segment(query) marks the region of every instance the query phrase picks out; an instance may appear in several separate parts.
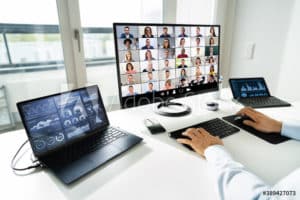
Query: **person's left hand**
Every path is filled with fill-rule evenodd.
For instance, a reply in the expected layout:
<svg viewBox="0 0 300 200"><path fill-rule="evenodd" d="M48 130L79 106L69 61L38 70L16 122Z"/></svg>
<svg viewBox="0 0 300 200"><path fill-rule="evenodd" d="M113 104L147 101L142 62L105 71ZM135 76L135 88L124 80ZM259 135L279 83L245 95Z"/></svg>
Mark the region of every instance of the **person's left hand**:
<svg viewBox="0 0 300 200"><path fill-rule="evenodd" d="M192 147L194 151L201 155L201 156L205 158L204 153L205 149L210 146L213 145L223 145L223 144L222 140L218 137L215 137L209 134L205 129L201 128L190 128L181 134L188 137L190 139L177 139L178 142L184 144L188 145Z"/></svg>

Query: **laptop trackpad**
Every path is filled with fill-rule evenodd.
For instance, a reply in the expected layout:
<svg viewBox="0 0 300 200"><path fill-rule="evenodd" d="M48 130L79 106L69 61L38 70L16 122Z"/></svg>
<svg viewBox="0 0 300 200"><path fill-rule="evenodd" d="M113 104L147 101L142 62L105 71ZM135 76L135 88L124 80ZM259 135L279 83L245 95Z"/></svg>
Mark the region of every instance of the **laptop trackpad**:
<svg viewBox="0 0 300 200"><path fill-rule="evenodd" d="M65 183L68 184L72 182L98 167L120 153L120 150L112 145L108 145L98 150L85 155L77 160L68 164L61 166L50 167L55 174Z"/></svg>

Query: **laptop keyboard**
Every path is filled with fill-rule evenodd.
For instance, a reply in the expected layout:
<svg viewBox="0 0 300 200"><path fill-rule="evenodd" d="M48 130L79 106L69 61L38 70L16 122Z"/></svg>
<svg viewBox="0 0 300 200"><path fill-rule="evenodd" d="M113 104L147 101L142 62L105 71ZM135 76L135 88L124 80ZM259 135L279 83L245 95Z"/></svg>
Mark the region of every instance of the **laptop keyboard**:
<svg viewBox="0 0 300 200"><path fill-rule="evenodd" d="M127 134L119 130L112 127L109 127L109 128L105 130L95 134L89 137L68 146L62 151L59 152L60 155L57 155L53 156L61 162L69 162L77 159L83 156L84 155L98 150L120 138L126 136Z"/></svg>
<svg viewBox="0 0 300 200"><path fill-rule="evenodd" d="M97 139L98 140L93 140L93 142L90 147L90 151L94 151L102 147L107 145L121 137L125 136L127 134L119 130L112 127L109 127L108 129L101 134L98 134L102 136Z"/></svg>
<svg viewBox="0 0 300 200"><path fill-rule="evenodd" d="M170 133L170 137L177 139L178 138L183 138L182 134L186 129L191 128L203 128L207 131L212 135L214 136L218 136L221 138L231 135L237 132L239 132L239 129L222 120L218 118L214 118L216 119L209 120L195 125L178 130L174 131Z"/></svg>
<svg viewBox="0 0 300 200"><path fill-rule="evenodd" d="M248 105L273 105L280 104L283 102L279 100L279 99L271 97L253 97L249 98L245 98L239 99L240 102L245 104Z"/></svg>

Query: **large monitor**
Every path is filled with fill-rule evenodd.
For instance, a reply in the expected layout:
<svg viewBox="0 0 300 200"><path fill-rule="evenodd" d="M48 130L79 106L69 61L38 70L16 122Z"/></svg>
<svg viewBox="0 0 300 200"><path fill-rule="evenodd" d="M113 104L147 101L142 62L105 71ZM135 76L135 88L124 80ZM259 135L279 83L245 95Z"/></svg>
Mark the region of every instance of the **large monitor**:
<svg viewBox="0 0 300 200"><path fill-rule="evenodd" d="M121 107L123 108L147 104L157 102L166 102L172 99L180 97L218 90L218 76L220 65L219 61L220 43L220 25L164 24L119 23L118 23L113 23L114 33L116 55L119 92Z"/></svg>

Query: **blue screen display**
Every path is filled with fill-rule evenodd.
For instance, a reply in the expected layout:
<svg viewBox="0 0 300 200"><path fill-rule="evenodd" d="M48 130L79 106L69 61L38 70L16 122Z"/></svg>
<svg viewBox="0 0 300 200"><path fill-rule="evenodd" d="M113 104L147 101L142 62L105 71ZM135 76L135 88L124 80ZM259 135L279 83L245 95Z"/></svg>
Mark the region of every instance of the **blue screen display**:
<svg viewBox="0 0 300 200"><path fill-rule="evenodd" d="M70 92L51 96L23 103L20 106L20 112L22 113L24 125L26 126L33 150L37 154L43 153L61 146L75 139L86 135L108 124L108 120L106 116L102 101L99 95L97 86L90 87Z"/></svg>
<svg viewBox="0 0 300 200"><path fill-rule="evenodd" d="M244 98L253 97L270 96L269 92L265 83L264 79L260 78L256 78L258 79L232 79L231 81L231 85L234 97L235 98Z"/></svg>

